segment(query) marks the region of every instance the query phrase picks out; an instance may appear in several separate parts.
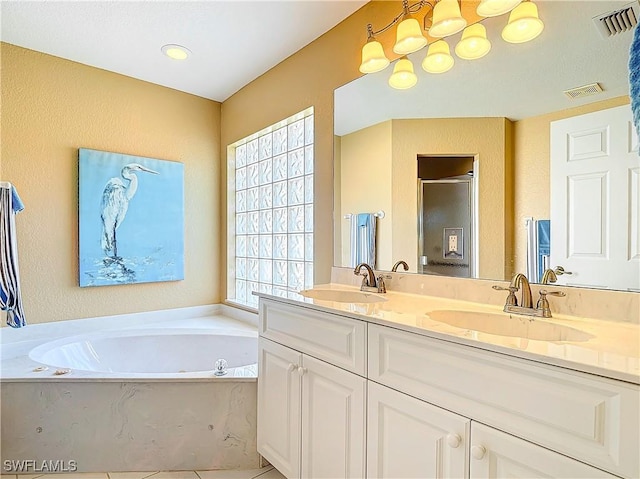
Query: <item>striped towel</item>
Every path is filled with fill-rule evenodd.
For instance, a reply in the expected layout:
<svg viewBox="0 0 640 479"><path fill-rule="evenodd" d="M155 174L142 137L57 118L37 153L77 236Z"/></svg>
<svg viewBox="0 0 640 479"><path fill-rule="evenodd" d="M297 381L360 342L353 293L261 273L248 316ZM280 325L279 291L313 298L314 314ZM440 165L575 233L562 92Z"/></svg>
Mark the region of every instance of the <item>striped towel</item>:
<svg viewBox="0 0 640 479"><path fill-rule="evenodd" d="M12 327L18 328L26 325L20 291L15 220L15 214L23 209L24 207L14 187L7 183L0 183L0 309L7 311L7 324Z"/></svg>
<svg viewBox="0 0 640 479"><path fill-rule="evenodd" d="M629 78L630 88L631 106L633 114L633 119L637 133L640 137L640 28L636 27L634 33L634 37L630 48L629 67Z"/></svg>

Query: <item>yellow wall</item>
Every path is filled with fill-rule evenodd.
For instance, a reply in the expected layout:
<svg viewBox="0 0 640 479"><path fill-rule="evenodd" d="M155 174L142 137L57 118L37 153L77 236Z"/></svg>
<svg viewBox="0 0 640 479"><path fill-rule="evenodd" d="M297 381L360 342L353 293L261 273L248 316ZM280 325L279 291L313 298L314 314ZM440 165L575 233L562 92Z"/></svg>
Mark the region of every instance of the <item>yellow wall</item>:
<svg viewBox="0 0 640 479"><path fill-rule="evenodd" d="M628 104L630 101L628 95L594 103L521 120L514 123L514 168L513 177L514 199L513 218L512 222L514 230L514 270L520 272L526 272L526 239L525 218L530 217L537 219L548 219L550 215L550 122L600 110Z"/></svg>
<svg viewBox="0 0 640 479"><path fill-rule="evenodd" d="M392 227L394 220L392 198L392 121L387 121L342 137L340 154L341 162L340 170L334 170L340 175L341 183L339 188L341 200L336 197L336 222L342 225L342 248L341 265L350 265L350 237L349 220L343 219L346 214L385 212L385 217L377 220L377 228L376 265L378 269L390 270L393 264L392 247L393 242Z"/></svg>
<svg viewBox="0 0 640 479"><path fill-rule="evenodd" d="M1 178L15 185L27 208L16 216L22 289L27 322L33 323L216 303L220 300L219 270L220 266L220 104L191 95L69 61L2 43L1 47ZM78 151L79 147L178 161L185 164L185 281L175 282L83 288L78 287Z"/></svg>
<svg viewBox="0 0 640 479"><path fill-rule="evenodd" d="M358 69L362 44L366 41L366 24L371 23L378 25L385 24L398 13L400 2L392 1L374 1L367 4L331 30L244 87L222 104L221 116L222 168L222 177L226 178L226 146L281 120L310 106L314 107L315 128L314 139L314 193L315 197L314 212L314 271L316 283L328 282L333 261L333 150L333 91L340 86L360 76ZM223 231L221 281L224 285L222 291L226 291L226 231ZM226 200L226 184L222 183L221 201ZM226 225L226 209L223 209L223 226Z"/></svg>
<svg viewBox="0 0 640 479"><path fill-rule="evenodd" d="M479 242L482 246L479 258L479 278L506 279L510 273L509 253L511 241L509 198L511 180L509 176L510 152L508 145L511 122L502 118L458 118L454 119L426 119L390 120L341 137L341 213L382 208L388 215L378 223L383 233L378 239L379 250L384 254L380 263L381 269L389 270L395 261L402 259L408 262L411 271L417 271L418 238L417 220L418 216L417 155L474 156L477 160L477 176L479 184L478 208L479 212ZM342 230L342 245L349 245L348 232ZM342 252L342 265L348 264L348 250ZM350 164L358 165L354 170L349 169ZM357 187L358 178L365 180ZM386 199L390 187L390 198Z"/></svg>

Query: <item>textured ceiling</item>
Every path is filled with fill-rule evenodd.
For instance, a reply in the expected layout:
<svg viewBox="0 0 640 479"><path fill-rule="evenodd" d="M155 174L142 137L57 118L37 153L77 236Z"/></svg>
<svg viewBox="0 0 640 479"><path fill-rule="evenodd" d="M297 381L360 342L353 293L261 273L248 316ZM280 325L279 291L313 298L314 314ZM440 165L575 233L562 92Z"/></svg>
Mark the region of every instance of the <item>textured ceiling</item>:
<svg viewBox="0 0 640 479"><path fill-rule="evenodd" d="M223 101L247 84L330 29L365 4L367 0L279 1L243 1L239 0L175 1L50 1L1 0L1 39L5 42L151 82L218 101ZM180 44L192 50L190 58L183 62L172 61L161 53L161 47L169 43Z"/></svg>

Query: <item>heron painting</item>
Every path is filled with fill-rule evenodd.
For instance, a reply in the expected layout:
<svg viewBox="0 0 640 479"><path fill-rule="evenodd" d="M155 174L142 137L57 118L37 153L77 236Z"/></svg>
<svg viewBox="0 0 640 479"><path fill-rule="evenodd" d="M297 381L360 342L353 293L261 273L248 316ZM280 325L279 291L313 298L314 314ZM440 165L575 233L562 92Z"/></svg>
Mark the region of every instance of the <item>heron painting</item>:
<svg viewBox="0 0 640 479"><path fill-rule="evenodd" d="M85 149L79 149L79 286L93 286L179 280L184 279L183 238L183 165L177 162Z"/></svg>

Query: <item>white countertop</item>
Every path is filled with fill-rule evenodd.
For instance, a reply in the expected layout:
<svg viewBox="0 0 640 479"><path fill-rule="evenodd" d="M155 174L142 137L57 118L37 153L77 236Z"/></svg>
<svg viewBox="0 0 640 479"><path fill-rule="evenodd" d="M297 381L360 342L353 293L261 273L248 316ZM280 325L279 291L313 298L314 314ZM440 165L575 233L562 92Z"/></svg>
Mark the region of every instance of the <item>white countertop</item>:
<svg viewBox="0 0 640 479"><path fill-rule="evenodd" d="M305 298L299 295L285 298L263 293L254 293L264 298L312 308L439 339L535 361L633 383L640 384L640 325L555 314L550 319L534 318L533 321L548 322L580 331L593 336L581 341L547 341L491 334L466 328L462 328L436 321L428 315L435 311L449 310L497 314L509 317L501 308L484 304L420 295L388 291L381 295L388 301L372 303L347 303ZM339 284L316 285L313 289L334 289L358 291L356 287ZM513 321L532 321L530 317L512 314Z"/></svg>

